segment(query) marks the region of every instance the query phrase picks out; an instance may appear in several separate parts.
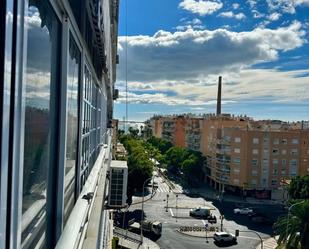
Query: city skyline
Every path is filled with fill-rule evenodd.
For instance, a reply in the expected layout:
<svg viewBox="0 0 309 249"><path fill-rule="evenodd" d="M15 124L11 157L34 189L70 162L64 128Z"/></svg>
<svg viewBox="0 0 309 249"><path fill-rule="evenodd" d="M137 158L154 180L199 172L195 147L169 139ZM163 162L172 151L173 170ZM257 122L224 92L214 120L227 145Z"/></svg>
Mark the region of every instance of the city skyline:
<svg viewBox="0 0 309 249"><path fill-rule="evenodd" d="M115 106L115 118L122 120L125 115L125 59L126 41L128 41L127 50L128 58L127 71L129 108L128 109L128 119L142 121L156 114L207 113L214 113L216 106L217 77L223 75L222 102L222 113L245 114L256 119L278 119L286 121L308 120L308 109L309 99L306 95L308 88L309 72L307 68L309 58L308 33L309 22L305 14L308 9L308 1L266 1L262 3L255 1L195 1L191 0L177 1L150 1L144 2L132 0L127 7L128 18L127 32L125 22L126 18L125 1L120 7L119 51L120 61L116 86L120 91L120 97Z"/></svg>

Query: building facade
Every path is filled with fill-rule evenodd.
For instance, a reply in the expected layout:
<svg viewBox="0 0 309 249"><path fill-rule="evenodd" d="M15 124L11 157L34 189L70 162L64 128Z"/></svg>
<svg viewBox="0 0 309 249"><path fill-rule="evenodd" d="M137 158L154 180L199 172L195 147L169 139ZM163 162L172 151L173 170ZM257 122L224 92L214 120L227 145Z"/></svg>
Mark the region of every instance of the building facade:
<svg viewBox="0 0 309 249"><path fill-rule="evenodd" d="M299 122L289 123L273 120L265 120L255 121L245 116L234 116L227 114L213 115L209 114L204 116L195 116L191 115L177 116L166 116L151 118L149 123L152 130L159 130L155 124L161 124L162 134L162 138L171 142L175 146L185 147L196 151L200 151L207 159L204 167L205 181L210 184L221 192L228 191L260 196L264 190L268 191L269 196L272 190L280 189L282 181L290 179L297 175L305 175L309 174L309 131L307 122Z"/></svg>
<svg viewBox="0 0 309 249"><path fill-rule="evenodd" d="M98 189L107 185L106 175L111 159L111 120L113 111L114 85L116 74L118 19L118 0L103 0L87 1L59 0L21 1L3 0L0 5L0 116L2 120L0 128L0 159L1 163L0 182L0 248L72 248L81 247L86 240L86 217L91 217L91 208ZM106 246L109 239L98 232L97 236ZM106 231L108 222L100 216L102 220L102 231ZM107 210L102 213L108 217Z"/></svg>

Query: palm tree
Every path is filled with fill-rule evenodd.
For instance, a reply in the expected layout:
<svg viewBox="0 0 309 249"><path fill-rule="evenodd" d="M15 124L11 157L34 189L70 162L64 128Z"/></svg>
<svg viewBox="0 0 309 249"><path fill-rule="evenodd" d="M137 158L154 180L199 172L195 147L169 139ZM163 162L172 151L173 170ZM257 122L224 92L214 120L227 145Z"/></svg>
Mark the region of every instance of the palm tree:
<svg viewBox="0 0 309 249"><path fill-rule="evenodd" d="M279 248L283 243L286 249L309 249L309 199L301 203L297 203L293 208L291 208L289 216L282 217L278 219L274 226L275 231L279 236L278 242Z"/></svg>

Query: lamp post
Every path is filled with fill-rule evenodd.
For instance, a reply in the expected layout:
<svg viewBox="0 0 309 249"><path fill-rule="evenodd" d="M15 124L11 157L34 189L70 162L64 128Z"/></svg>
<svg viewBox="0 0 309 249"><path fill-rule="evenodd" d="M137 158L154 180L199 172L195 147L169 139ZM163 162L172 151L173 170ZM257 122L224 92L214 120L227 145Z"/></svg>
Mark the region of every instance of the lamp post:
<svg viewBox="0 0 309 249"><path fill-rule="evenodd" d="M168 212L168 202L169 194L167 194L166 205L166 212Z"/></svg>
<svg viewBox="0 0 309 249"><path fill-rule="evenodd" d="M143 225L142 227L143 219L143 214L144 210L143 212L144 204L144 193L145 183L152 179L153 179L154 176L151 177L145 180L143 184L142 197L142 205L141 220L140 226L141 232L141 243L143 243Z"/></svg>
<svg viewBox="0 0 309 249"><path fill-rule="evenodd" d="M223 230L223 223L224 215L222 215L220 216L221 224L221 233Z"/></svg>
<svg viewBox="0 0 309 249"><path fill-rule="evenodd" d="M295 203L289 207L288 212L287 220L286 233L286 240L288 240L288 232L289 218L290 212L293 207L297 205L302 204L305 200L302 201L297 203Z"/></svg>
<svg viewBox="0 0 309 249"><path fill-rule="evenodd" d="M176 221L177 223L178 211L178 194L176 194Z"/></svg>

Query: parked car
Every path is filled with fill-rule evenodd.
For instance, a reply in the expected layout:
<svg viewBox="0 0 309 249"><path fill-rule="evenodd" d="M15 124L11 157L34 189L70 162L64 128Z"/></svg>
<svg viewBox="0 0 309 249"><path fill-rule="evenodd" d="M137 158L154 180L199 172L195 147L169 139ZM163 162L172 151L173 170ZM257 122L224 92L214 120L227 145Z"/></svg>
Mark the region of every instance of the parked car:
<svg viewBox="0 0 309 249"><path fill-rule="evenodd" d="M191 216L200 217L204 217L202 218L206 217L206 218L210 217L210 212L211 208L207 207L197 207L199 208L192 209L190 210L189 215Z"/></svg>
<svg viewBox="0 0 309 249"><path fill-rule="evenodd" d="M236 243L237 241L237 239L235 235L230 233L224 232L215 232L213 237L216 242L224 243L225 242L232 242Z"/></svg>
<svg viewBox="0 0 309 249"><path fill-rule="evenodd" d="M253 210L249 208L238 208L234 209L234 214L243 214L247 215L253 213Z"/></svg>

